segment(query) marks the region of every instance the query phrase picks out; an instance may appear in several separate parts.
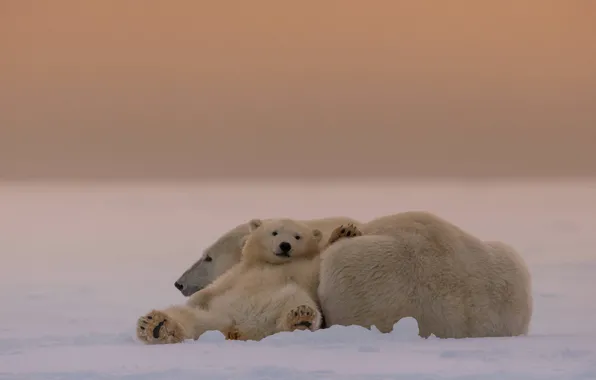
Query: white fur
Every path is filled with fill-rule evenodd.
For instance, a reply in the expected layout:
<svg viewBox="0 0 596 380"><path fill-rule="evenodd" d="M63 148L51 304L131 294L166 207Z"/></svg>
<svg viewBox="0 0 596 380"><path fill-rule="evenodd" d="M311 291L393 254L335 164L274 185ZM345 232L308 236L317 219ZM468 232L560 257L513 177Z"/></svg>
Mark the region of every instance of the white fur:
<svg viewBox="0 0 596 380"><path fill-rule="evenodd" d="M279 219L263 222L255 219L249 223L251 232L244 245L242 260L204 289L193 294L185 305L173 306L161 311L154 311L139 319L136 335L145 343L174 343L187 339L196 339L206 331L218 330L227 335L229 339L258 340L277 332L304 329L317 330L321 324L321 316L316 298L319 278L321 232L302 223L288 219ZM290 243L292 248L285 256L280 248L282 244ZM152 332L157 326L157 333L154 337Z"/></svg>
<svg viewBox="0 0 596 380"><path fill-rule="evenodd" d="M443 219L426 212L404 212L375 219L359 227L363 236L345 238L333 244L322 253L320 284L318 294L327 325L358 325L370 328L374 324L381 332L389 332L397 321L405 317L414 317L419 324L420 336L427 337L432 334L442 338L509 336L527 334L532 313L531 276L524 261L512 247L500 242L484 242Z"/></svg>
<svg viewBox="0 0 596 380"><path fill-rule="evenodd" d="M204 288L240 261L242 248L243 244L249 233L249 223L244 223L227 232L218 239L204 251L202 257L183 273L176 282L177 287L184 296L190 296L196 292ZM313 229L317 229L321 231L323 235L321 241L321 249L328 240L332 231L339 225L352 223L359 226L359 222L347 217L329 217L329 218L306 220L300 221Z"/></svg>

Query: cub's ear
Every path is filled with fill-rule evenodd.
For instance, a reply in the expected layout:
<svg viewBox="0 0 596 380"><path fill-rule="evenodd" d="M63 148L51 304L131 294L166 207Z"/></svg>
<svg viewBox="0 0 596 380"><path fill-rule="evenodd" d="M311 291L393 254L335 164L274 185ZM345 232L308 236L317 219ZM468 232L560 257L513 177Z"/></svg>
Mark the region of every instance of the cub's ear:
<svg viewBox="0 0 596 380"><path fill-rule="evenodd" d="M249 221L249 230L251 233L261 226L262 225L262 221L259 219L253 219Z"/></svg>
<svg viewBox="0 0 596 380"><path fill-rule="evenodd" d="M242 250L244 247L250 235L246 235L242 237L239 242L239 248Z"/></svg>
<svg viewBox="0 0 596 380"><path fill-rule="evenodd" d="M313 229L312 232L314 239L318 242L320 242L322 238L322 232L318 229Z"/></svg>

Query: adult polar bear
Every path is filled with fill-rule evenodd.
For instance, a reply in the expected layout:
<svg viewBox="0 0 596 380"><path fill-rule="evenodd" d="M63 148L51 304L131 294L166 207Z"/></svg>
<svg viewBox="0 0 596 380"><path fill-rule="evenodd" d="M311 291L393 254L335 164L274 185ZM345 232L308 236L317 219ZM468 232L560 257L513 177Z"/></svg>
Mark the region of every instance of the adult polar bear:
<svg viewBox="0 0 596 380"><path fill-rule="evenodd" d="M205 249L201 258L197 261L181 275L174 285L183 295L187 297L204 288L240 261L242 247L246 238L249 234L249 223L244 223L239 225L227 232L215 241L212 245ZM353 224L357 226L361 223L351 218L337 216L325 218L305 220L300 221L313 229L317 229L322 232L322 238L320 241L320 249L324 248L328 241L332 231L341 225Z"/></svg>
<svg viewBox="0 0 596 380"><path fill-rule="evenodd" d="M342 228L352 230L351 237L342 239L331 245L323 252L318 293L324 317L328 325L358 325L366 327L376 326L382 333L391 331L395 323L404 317L413 317L418 321L420 337L433 335L443 338L514 336L527 334L533 308L530 274L524 261L512 247L500 242L484 242L445 220L427 212L404 212L377 218L359 227L346 225Z"/></svg>

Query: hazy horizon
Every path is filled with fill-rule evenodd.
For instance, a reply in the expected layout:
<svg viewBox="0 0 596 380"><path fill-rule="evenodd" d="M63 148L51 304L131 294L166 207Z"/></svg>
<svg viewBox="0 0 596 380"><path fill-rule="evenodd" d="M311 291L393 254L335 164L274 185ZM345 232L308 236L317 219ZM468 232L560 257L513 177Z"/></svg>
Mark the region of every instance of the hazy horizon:
<svg viewBox="0 0 596 380"><path fill-rule="evenodd" d="M58 0L52 2L7 0L0 3L0 180L39 179L149 179L391 177L596 177L596 2L576 0L561 2L476 2L308 1L292 3L258 0L250 2L78 1Z"/></svg>

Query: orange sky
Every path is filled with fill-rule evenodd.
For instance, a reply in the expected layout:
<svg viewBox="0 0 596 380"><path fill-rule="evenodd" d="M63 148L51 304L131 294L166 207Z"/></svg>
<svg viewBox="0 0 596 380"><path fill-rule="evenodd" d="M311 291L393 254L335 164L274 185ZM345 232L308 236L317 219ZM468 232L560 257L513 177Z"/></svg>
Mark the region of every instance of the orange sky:
<svg viewBox="0 0 596 380"><path fill-rule="evenodd" d="M7 0L0 2L0 178L63 177L180 177L280 175L596 175L596 2L585 0L553 1L312 1L291 2L269 1L35 1Z"/></svg>

